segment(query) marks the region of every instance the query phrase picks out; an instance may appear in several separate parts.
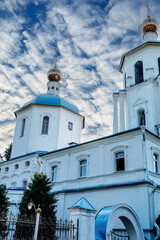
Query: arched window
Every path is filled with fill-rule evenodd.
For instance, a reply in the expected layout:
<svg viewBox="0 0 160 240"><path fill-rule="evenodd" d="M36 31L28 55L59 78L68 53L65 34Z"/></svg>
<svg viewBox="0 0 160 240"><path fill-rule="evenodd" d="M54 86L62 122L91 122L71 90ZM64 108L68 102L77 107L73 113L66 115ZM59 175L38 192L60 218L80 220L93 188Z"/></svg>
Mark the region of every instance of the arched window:
<svg viewBox="0 0 160 240"><path fill-rule="evenodd" d="M138 111L138 118L139 126L146 125L145 116L145 111L142 109Z"/></svg>
<svg viewBox="0 0 160 240"><path fill-rule="evenodd" d="M58 173L58 166L54 166L53 168L52 166L52 180L53 182L57 181Z"/></svg>
<svg viewBox="0 0 160 240"><path fill-rule="evenodd" d="M137 84L143 82L143 62L141 61L139 61L135 63L135 83Z"/></svg>
<svg viewBox="0 0 160 240"><path fill-rule="evenodd" d="M116 160L116 171L121 171L125 170L125 161L124 152L119 152L115 154Z"/></svg>
<svg viewBox="0 0 160 240"><path fill-rule="evenodd" d="M24 136L25 125L26 123L26 119L25 118L22 120L21 129L20 137Z"/></svg>
<svg viewBox="0 0 160 240"><path fill-rule="evenodd" d="M48 116L44 116L43 118L42 129L41 134L48 134L49 121L49 117Z"/></svg>
<svg viewBox="0 0 160 240"><path fill-rule="evenodd" d="M160 73L160 56L158 59L158 63L159 75Z"/></svg>

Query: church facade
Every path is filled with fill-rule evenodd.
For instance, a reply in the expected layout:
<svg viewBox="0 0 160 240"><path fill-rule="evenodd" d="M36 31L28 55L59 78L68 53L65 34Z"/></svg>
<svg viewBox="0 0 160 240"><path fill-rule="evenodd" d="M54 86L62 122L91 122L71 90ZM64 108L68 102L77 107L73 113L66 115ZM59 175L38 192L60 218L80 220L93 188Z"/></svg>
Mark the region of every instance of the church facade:
<svg viewBox="0 0 160 240"><path fill-rule="evenodd" d="M48 72L47 94L41 94L23 106L15 112L16 118L16 126L11 157L9 161L0 163L0 182L7 185L8 195L12 203L11 210L17 212L19 203L28 183L35 172L44 172L53 182L53 190L58 196L57 217L64 219L70 217L69 208L92 210L96 212L95 216L96 228L96 240L107 239L112 239L110 232L114 229L126 229L130 239L146 239L151 240L160 238L160 125L160 43L157 39L157 22L149 16L142 24L144 43L123 55L121 59L119 70L123 75L123 89L118 92L113 93L113 134L88 142L80 143L81 130L85 127L85 118L79 112L78 107L59 97L61 74L60 70L55 67Z"/></svg>

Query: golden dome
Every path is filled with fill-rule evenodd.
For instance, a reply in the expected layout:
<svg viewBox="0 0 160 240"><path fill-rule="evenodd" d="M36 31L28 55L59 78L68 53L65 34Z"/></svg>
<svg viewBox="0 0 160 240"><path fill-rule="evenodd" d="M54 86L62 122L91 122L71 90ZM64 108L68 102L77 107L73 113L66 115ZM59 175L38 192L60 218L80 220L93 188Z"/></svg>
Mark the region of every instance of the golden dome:
<svg viewBox="0 0 160 240"><path fill-rule="evenodd" d="M55 67L55 68L49 70L47 76L48 74L48 80L51 81L55 81L59 82L61 79L62 75L60 70Z"/></svg>
<svg viewBox="0 0 160 240"><path fill-rule="evenodd" d="M148 17L148 18L144 20L141 26L142 30L143 35L144 34L148 32L157 32L158 26L158 25L155 19L153 18Z"/></svg>

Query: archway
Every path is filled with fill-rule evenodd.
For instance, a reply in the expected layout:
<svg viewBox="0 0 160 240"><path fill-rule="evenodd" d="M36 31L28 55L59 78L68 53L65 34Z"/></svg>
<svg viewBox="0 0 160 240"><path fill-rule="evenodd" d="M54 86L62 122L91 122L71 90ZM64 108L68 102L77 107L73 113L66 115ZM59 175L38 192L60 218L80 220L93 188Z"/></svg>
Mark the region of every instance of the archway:
<svg viewBox="0 0 160 240"><path fill-rule="evenodd" d="M114 239L112 234L115 226L115 223L119 218L125 227L127 234L127 235L126 239L133 240L140 240L138 239L144 240L144 235L142 227L138 218L136 214L132 208L127 205L120 204L120 205L106 207L100 210L96 217L95 226L96 236L96 240L110 240Z"/></svg>

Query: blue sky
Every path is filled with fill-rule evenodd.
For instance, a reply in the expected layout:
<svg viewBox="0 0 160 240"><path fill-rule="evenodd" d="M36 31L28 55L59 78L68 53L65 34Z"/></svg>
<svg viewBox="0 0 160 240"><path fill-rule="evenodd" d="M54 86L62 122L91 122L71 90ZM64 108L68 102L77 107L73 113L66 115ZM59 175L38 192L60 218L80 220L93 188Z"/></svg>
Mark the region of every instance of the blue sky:
<svg viewBox="0 0 160 240"><path fill-rule="evenodd" d="M0 7L0 93L0 154L12 142L15 124L15 117L13 112L25 103L39 94L46 92L47 77L47 73L50 68L54 66L54 58L59 57L58 67L61 69L63 75L61 92L61 96L77 105L81 114L86 117L86 128L83 132L82 137L82 141L98 138L112 133L112 115L113 111L112 98L112 92L123 88L122 83L123 75L117 71L120 60L122 54L135 47L143 42L140 25L146 16L145 0L109 0L111 1L102 0L0 0ZM160 4L159 0L148 0L151 10L151 16L155 18L160 24Z"/></svg>

